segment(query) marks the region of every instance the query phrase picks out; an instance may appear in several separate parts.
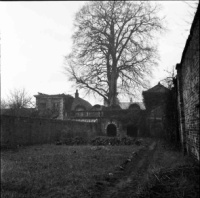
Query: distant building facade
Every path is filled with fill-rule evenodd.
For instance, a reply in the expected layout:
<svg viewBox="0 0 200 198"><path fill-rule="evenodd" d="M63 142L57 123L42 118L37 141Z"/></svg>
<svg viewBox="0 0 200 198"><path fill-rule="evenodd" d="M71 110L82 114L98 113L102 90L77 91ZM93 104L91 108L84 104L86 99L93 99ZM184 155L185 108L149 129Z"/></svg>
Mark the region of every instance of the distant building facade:
<svg viewBox="0 0 200 198"><path fill-rule="evenodd" d="M45 114L46 112L51 114L51 118L54 118L63 120L68 112L73 111L85 111L89 110L92 106L90 103L83 99L79 97L79 94L77 89L74 97L70 95L63 94L51 95L40 93L37 94L39 95L34 95L36 99L36 106L38 111L42 113L40 114Z"/></svg>
<svg viewBox="0 0 200 198"><path fill-rule="evenodd" d="M136 137L141 135L145 133L142 128L147 127L149 128L151 136L163 136L162 132L163 128L162 122L164 115L164 101L156 95L156 101L154 101L153 107L149 109L148 102L145 106L143 102L133 102L132 99L128 102L122 102L118 101L118 105L114 107L109 107L102 105L97 104L93 106L85 100L79 97L78 89L76 90L75 97L68 95L64 94L50 95L39 93L35 95L36 99L36 105L39 112L43 112L50 111L51 115L51 118L63 120L70 120L80 122L90 122L99 123L101 129L101 133L105 135L112 136L129 136ZM169 90L159 83L159 84L144 92L147 93L160 94L164 96ZM147 117L144 117L144 112L148 111Z"/></svg>

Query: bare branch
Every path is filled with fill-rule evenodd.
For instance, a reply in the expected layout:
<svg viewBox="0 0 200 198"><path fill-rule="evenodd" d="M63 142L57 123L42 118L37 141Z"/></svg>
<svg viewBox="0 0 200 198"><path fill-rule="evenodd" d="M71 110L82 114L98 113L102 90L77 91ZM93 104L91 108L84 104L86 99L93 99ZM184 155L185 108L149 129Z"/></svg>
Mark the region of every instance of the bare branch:
<svg viewBox="0 0 200 198"><path fill-rule="evenodd" d="M146 86L146 76L151 75L151 68L157 64L157 59L158 57L155 42L152 42L156 32L163 30L163 23L162 19L158 17L158 7L151 4L151 2L123 1L95 1L87 3L76 15L75 20L75 26L76 30L72 38L73 38L74 43L72 51L66 58L66 70L70 80L75 81L78 87L85 89L87 93L96 93L109 101L110 106L111 105L116 103L117 94L123 90L128 94L132 93L131 89L137 87L138 89Z"/></svg>
<svg viewBox="0 0 200 198"><path fill-rule="evenodd" d="M30 96L29 95L25 89L24 88L20 89L15 89L9 92L11 93L9 94L7 103L10 109L17 109L33 107L34 105L33 100L32 102L32 97Z"/></svg>

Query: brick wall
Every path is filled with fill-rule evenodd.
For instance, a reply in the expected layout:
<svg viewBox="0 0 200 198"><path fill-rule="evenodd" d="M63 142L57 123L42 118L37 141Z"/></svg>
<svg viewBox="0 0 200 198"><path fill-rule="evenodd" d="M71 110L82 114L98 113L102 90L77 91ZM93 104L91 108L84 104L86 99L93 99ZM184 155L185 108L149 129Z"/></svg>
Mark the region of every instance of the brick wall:
<svg viewBox="0 0 200 198"><path fill-rule="evenodd" d="M85 123L73 121L67 121L47 119L35 118L26 117L22 117L8 116L4 115L0 117L1 131L1 146L6 146L27 145L53 143L58 140L59 140L62 135L73 137L80 136L87 138L92 138L96 136L101 134L100 126L99 123Z"/></svg>
<svg viewBox="0 0 200 198"><path fill-rule="evenodd" d="M199 162L199 6L193 22L191 29L190 34L187 40L185 48L183 52L181 63L177 65L177 75L178 97L179 121L179 127L181 140L183 148L187 153L193 155Z"/></svg>

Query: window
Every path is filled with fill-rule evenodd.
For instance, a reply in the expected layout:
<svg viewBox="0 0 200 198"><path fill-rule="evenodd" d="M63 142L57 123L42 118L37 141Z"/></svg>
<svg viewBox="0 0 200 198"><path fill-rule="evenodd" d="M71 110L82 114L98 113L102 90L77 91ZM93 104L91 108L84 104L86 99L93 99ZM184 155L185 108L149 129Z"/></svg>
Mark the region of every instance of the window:
<svg viewBox="0 0 200 198"><path fill-rule="evenodd" d="M53 110L58 110L59 108L59 103L58 102L54 102L52 106L53 108Z"/></svg>
<svg viewBox="0 0 200 198"><path fill-rule="evenodd" d="M42 102L43 103L39 103L39 109L43 109L41 110L46 109L46 103Z"/></svg>

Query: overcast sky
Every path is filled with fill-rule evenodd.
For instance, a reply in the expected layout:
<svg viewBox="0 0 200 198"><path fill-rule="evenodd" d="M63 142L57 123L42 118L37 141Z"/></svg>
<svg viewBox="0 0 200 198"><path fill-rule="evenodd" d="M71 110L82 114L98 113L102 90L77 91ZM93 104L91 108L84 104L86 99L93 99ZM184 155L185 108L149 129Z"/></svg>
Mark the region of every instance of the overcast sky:
<svg viewBox="0 0 200 198"><path fill-rule="evenodd" d="M75 14L85 2L81 1L45 2L20 2L0 2L0 7L1 55L1 97L5 99L11 89L25 88L32 96L40 92L48 94L59 94L63 93L75 95L75 88L72 88L72 83L67 81L66 77L63 73L64 56L70 52L72 47L73 21ZM160 58L159 65L154 73L154 76L151 81L151 86L155 85L168 74L164 70L172 71L173 66L180 62L182 53L189 33L191 23L193 19L192 10L187 4L180 1L161 1L160 3L163 7L162 14L166 16L166 20L168 31L159 38L159 50ZM86 96L85 99L93 104L102 102L101 100ZM128 98L122 98L123 102L129 100ZM84 96L82 91L80 97ZM189 3L194 5L194 1Z"/></svg>

